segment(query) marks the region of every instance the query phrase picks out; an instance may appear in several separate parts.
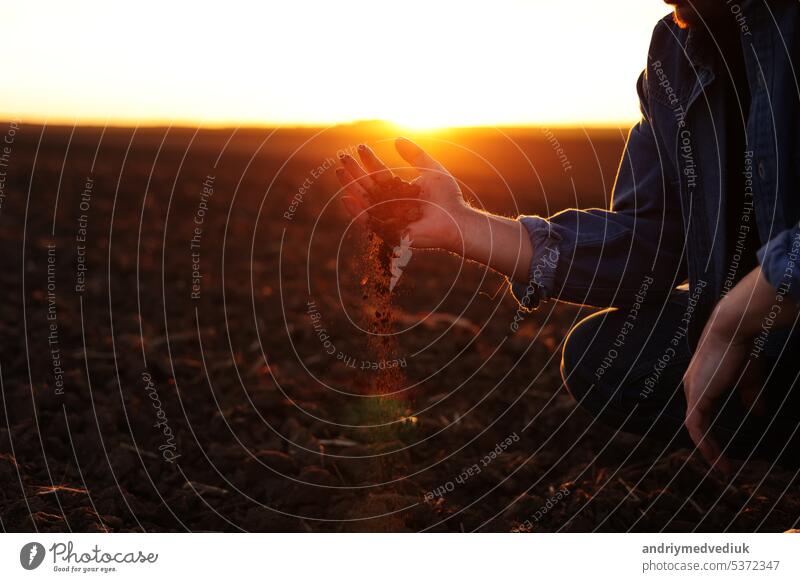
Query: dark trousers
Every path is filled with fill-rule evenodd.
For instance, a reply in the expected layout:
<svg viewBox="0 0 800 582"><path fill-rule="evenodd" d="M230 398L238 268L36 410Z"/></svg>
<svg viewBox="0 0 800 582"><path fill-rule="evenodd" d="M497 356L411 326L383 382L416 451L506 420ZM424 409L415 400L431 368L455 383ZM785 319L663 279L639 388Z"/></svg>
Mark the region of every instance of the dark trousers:
<svg viewBox="0 0 800 582"><path fill-rule="evenodd" d="M621 430L671 442L678 446L693 446L683 425L686 407L682 378L692 355L687 336L687 323L691 316L685 294L675 293L666 304L655 306L634 306L630 309L616 308L596 313L578 323L570 332L564 347L562 363L562 375L567 388L579 404L598 420ZM800 352L795 339L781 339L775 354L760 353L756 364L764 375L756 389L762 391L760 407L754 408L741 399L741 391L733 390L721 398L712 431L728 455L735 458L755 457L795 465L800 457L800 389L797 385L800 368Z"/></svg>

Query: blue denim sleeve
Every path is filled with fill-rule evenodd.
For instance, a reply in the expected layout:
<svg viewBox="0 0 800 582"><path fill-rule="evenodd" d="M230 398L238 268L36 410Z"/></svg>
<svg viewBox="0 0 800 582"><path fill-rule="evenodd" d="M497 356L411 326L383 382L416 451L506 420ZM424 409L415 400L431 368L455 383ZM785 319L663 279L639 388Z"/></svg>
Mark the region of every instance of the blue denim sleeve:
<svg viewBox="0 0 800 582"><path fill-rule="evenodd" d="M800 303L800 258L800 225L784 231L766 243L757 253L758 258L764 277L777 291L782 296L787 296Z"/></svg>
<svg viewBox="0 0 800 582"><path fill-rule="evenodd" d="M602 307L630 305L640 297L644 285L652 299L662 299L687 278L684 254L685 238L676 172L661 155L657 139L649 121L646 91L646 77L644 73L639 80L638 87L643 116L641 121L630 131L615 182L610 209L567 209L546 219L536 216L519 217L529 233L534 253L528 282L516 282L511 285L512 292L524 309L534 309L540 300L549 298Z"/></svg>
<svg viewBox="0 0 800 582"><path fill-rule="evenodd" d="M559 259L561 237L553 228L551 222L539 216L523 216L518 219L525 227L532 243L533 253L529 275L529 281L525 283L510 281L512 293L523 308L530 310L535 309L541 301L551 298L555 284L555 271Z"/></svg>

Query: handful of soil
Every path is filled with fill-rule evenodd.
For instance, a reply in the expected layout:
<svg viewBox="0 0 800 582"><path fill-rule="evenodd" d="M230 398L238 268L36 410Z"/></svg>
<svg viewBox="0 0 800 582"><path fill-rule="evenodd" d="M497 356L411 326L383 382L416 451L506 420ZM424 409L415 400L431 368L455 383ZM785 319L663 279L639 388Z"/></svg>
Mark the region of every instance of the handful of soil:
<svg viewBox="0 0 800 582"><path fill-rule="evenodd" d="M408 225L420 219L422 215L422 208L419 200L420 186L405 181L396 176L390 180L376 185L368 194L368 199L370 206L368 211L370 228L375 231L386 244L392 246L397 246L400 242L401 235Z"/></svg>

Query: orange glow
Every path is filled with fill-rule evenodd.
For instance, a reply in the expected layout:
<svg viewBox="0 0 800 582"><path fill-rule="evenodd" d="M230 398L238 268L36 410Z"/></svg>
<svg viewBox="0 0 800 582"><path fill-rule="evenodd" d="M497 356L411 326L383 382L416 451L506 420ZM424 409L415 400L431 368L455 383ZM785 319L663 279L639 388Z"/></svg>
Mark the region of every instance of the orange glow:
<svg viewBox="0 0 800 582"><path fill-rule="evenodd" d="M582 124L586 125L627 124L639 115L634 83L644 65L651 29L668 8L659 0L617 0L610 4L593 0L499 0L495 2L408 0L401 3L362 2L357 0L254 3L244 1L176 3L149 0L131 4L90 0L79 3L52 1L18 2L5 9L0 31L10 52L0 70L0 117L35 121L126 124L301 125L341 123L362 119L386 119L413 129L471 125Z"/></svg>

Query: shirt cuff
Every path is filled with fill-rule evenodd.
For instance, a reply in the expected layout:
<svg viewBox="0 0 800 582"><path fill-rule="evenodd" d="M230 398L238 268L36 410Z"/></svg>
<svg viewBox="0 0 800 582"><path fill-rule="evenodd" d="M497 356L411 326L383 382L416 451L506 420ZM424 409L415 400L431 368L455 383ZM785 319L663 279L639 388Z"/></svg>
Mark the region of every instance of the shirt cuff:
<svg viewBox="0 0 800 582"><path fill-rule="evenodd" d="M552 297L555 285L555 274L560 254L559 244L562 238L553 229L551 223L547 220L538 216L524 216L517 218L525 227L529 235L533 251L528 282L516 282L509 279L511 292L523 309L530 311L536 309L541 301Z"/></svg>
<svg viewBox="0 0 800 582"><path fill-rule="evenodd" d="M764 245L757 253L763 276L777 291L781 295L787 295L796 301L800 301L800 226L784 231Z"/></svg>

